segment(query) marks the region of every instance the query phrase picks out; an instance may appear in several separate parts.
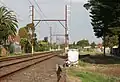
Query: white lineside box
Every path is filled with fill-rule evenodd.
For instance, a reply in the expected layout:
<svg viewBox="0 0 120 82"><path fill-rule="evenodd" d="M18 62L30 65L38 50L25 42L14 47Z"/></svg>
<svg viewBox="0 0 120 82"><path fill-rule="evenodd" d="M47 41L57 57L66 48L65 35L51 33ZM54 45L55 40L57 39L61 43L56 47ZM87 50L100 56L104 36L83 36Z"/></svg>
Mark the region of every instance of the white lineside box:
<svg viewBox="0 0 120 82"><path fill-rule="evenodd" d="M68 59L67 64L69 65L74 64L78 64L79 57L79 53L77 49L70 49L68 52Z"/></svg>

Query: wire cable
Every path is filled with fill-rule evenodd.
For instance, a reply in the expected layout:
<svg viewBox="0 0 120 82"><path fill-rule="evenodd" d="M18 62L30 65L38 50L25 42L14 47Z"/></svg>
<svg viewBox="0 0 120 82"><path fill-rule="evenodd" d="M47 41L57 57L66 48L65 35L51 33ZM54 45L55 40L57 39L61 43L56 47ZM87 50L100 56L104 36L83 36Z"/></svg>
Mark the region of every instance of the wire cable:
<svg viewBox="0 0 120 82"><path fill-rule="evenodd" d="M33 5L31 1L29 0L27 1L32 5Z"/></svg>
<svg viewBox="0 0 120 82"><path fill-rule="evenodd" d="M0 3L4 5L2 6L4 6L10 10L12 10L12 9L8 7L5 3L0 0ZM21 16L16 12L14 11L15 14L19 17Z"/></svg>
<svg viewBox="0 0 120 82"><path fill-rule="evenodd" d="M46 18L47 18L43 12L40 7L36 1L37 0L34 0L35 3L43 15L43 19ZM49 23L45 21L45 23L49 26L51 25L47 24Z"/></svg>
<svg viewBox="0 0 120 82"><path fill-rule="evenodd" d="M34 0L34 1L38 8L41 12L45 18L47 18L43 12L40 7L36 1L37 0Z"/></svg>
<svg viewBox="0 0 120 82"><path fill-rule="evenodd" d="M47 18L41 9L37 2L34 0L35 3L40 11L39 13L39 11L35 8L36 11L40 16L41 12L40 14L41 11L43 15L43 20L45 16L45 18ZM27 1L32 5L33 5L31 1L29 0ZM51 26L47 23L49 22L44 22L49 26ZM41 16L42 16L42 15L41 15Z"/></svg>

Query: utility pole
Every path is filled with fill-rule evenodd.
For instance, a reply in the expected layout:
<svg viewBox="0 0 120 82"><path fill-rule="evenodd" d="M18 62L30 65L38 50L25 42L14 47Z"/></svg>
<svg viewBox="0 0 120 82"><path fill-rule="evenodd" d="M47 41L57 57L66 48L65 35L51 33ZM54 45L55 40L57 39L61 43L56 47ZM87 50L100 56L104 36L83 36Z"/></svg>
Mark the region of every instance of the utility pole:
<svg viewBox="0 0 120 82"><path fill-rule="evenodd" d="M32 55L34 52L34 44L33 46L34 42L33 40L34 34L34 29L35 31L34 24L34 6L32 4L32 22L33 26L32 33Z"/></svg>
<svg viewBox="0 0 120 82"><path fill-rule="evenodd" d="M52 48L52 27L50 27L50 51Z"/></svg>
<svg viewBox="0 0 120 82"><path fill-rule="evenodd" d="M65 24L65 53L67 53L68 48L69 44L68 37L68 31L67 20L68 22L67 17L67 5L65 5L65 21L66 19Z"/></svg>

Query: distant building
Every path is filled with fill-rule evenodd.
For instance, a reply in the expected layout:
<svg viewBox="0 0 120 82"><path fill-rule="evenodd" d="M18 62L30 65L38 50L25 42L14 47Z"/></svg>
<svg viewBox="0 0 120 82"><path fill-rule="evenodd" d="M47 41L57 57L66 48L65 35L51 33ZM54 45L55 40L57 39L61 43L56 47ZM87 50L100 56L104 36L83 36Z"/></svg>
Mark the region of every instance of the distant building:
<svg viewBox="0 0 120 82"><path fill-rule="evenodd" d="M101 47L103 47L101 43L100 43L95 46L96 50L95 48L96 52L102 52L103 50L103 48Z"/></svg>
<svg viewBox="0 0 120 82"><path fill-rule="evenodd" d="M102 48L103 46L100 42L97 46L98 48Z"/></svg>
<svg viewBox="0 0 120 82"><path fill-rule="evenodd" d="M92 46L88 46L84 47L84 49L90 49L91 47Z"/></svg>
<svg viewBox="0 0 120 82"><path fill-rule="evenodd" d="M14 36L16 35L9 35L8 38L8 44L12 43L11 44L10 53L16 53L16 54L21 52L20 37L19 35Z"/></svg>
<svg viewBox="0 0 120 82"><path fill-rule="evenodd" d="M8 38L8 42L16 42L20 43L20 36L18 35L14 36L16 35L9 35Z"/></svg>

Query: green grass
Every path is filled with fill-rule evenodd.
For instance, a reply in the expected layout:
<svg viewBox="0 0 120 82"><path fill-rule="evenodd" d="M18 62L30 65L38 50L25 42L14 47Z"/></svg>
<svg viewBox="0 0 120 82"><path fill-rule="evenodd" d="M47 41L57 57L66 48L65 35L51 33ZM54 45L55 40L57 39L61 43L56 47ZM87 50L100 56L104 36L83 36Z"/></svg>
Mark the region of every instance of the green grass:
<svg viewBox="0 0 120 82"><path fill-rule="evenodd" d="M22 55L22 53L20 54L10 54L7 56L18 56Z"/></svg>
<svg viewBox="0 0 120 82"><path fill-rule="evenodd" d="M113 78L110 78L99 75L94 73L86 72L78 72L80 73L76 73L76 76L80 77L80 79L84 82L115 82L117 81Z"/></svg>
<svg viewBox="0 0 120 82"><path fill-rule="evenodd" d="M23 55L24 54L20 53L18 54L7 54L7 56L1 56L2 58L7 57L11 57ZM0 53L0 55L1 55L1 54Z"/></svg>
<svg viewBox="0 0 120 82"><path fill-rule="evenodd" d="M105 72L101 72L101 73L97 71L93 72L92 70L92 72L89 70L89 67L95 67L95 69L98 69L97 66L98 68L98 65L102 66L106 66L105 68L108 66L106 65L111 65L109 64L113 65L114 68L114 64L120 64L120 59L118 59L110 57L105 57L104 59L104 57L100 55L96 55L95 57L93 56L89 59L91 60L86 59L86 61L94 60L96 62L101 63L99 64L94 64L96 66L93 66L94 65L92 63L81 61L83 60L79 60L79 64L77 65L80 67L75 68L77 67L70 67L68 70L68 75L73 76L76 78L78 78L83 82L120 82L120 78L116 76L112 76L104 73ZM101 68L101 70L104 69L104 68ZM94 70L94 68L92 69ZM90 68L91 69L93 68L91 68Z"/></svg>
<svg viewBox="0 0 120 82"><path fill-rule="evenodd" d="M90 65L89 63L86 63L80 60L79 61L78 65L84 67Z"/></svg>
<svg viewBox="0 0 120 82"><path fill-rule="evenodd" d="M80 72L76 71L72 71L71 74L72 75L78 77L83 81L81 82L118 82L116 78L109 77L98 74L97 73L85 72L81 71L83 72L79 71Z"/></svg>
<svg viewBox="0 0 120 82"><path fill-rule="evenodd" d="M93 52L89 51L82 51L84 52L79 52L81 56L82 55L88 54L95 55L104 54L101 52L97 52L91 51Z"/></svg>

